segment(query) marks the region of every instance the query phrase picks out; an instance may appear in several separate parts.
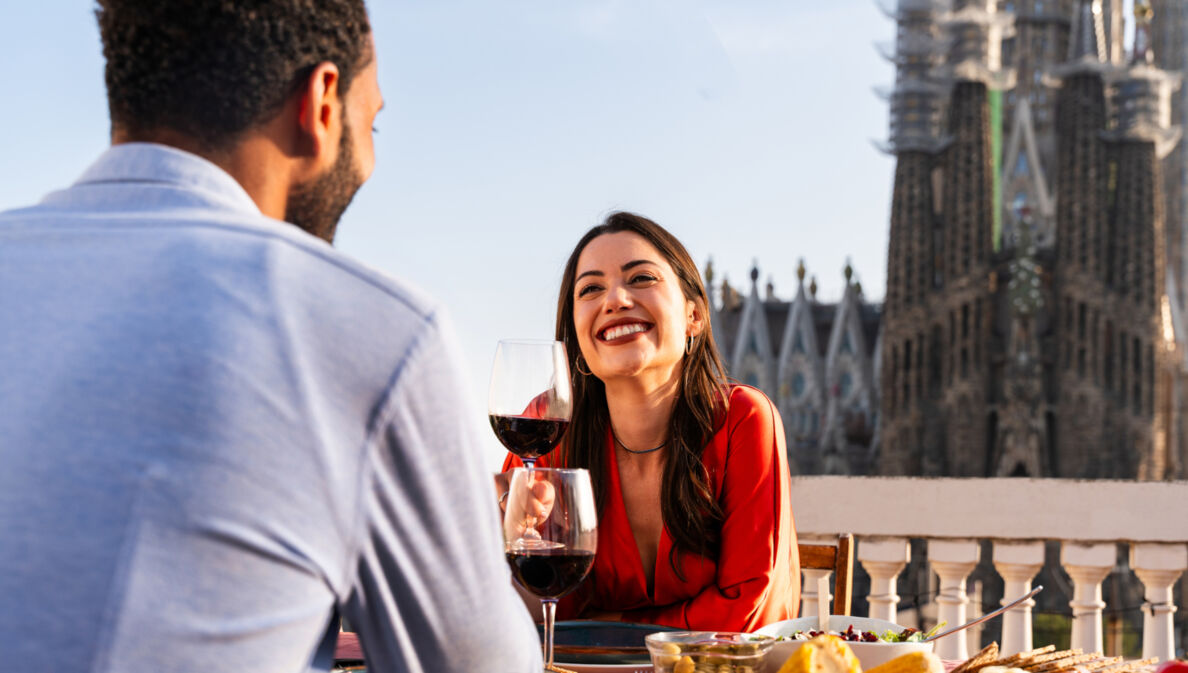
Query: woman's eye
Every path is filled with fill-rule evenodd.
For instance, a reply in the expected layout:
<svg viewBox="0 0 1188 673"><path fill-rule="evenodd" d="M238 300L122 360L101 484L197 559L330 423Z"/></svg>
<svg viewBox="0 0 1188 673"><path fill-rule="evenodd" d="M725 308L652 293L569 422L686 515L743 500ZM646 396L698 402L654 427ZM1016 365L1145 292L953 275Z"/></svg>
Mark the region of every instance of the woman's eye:
<svg viewBox="0 0 1188 673"><path fill-rule="evenodd" d="M583 287L579 289L577 296L582 297L587 295L600 289L600 287L594 284L590 284Z"/></svg>
<svg viewBox="0 0 1188 673"><path fill-rule="evenodd" d="M657 279L654 275L645 273L641 273L636 275L631 278L631 283L646 282L654 281Z"/></svg>

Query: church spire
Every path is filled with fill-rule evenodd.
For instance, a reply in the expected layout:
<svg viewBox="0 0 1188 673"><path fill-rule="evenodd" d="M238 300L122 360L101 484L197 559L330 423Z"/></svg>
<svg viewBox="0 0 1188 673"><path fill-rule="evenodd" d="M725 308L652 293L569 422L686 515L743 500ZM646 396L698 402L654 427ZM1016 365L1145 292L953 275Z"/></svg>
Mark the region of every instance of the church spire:
<svg viewBox="0 0 1188 673"><path fill-rule="evenodd" d="M898 0L895 9L886 13L897 22L897 38L893 47L880 47L884 57L895 65L895 83L893 87L876 89L877 93L890 102L889 139L879 145L883 151L894 154L906 151L934 151L942 145L941 130L943 111L944 86L936 80L934 72L943 64L945 43L940 22L946 10L944 0Z"/></svg>
<svg viewBox="0 0 1188 673"><path fill-rule="evenodd" d="M1069 62L1088 61L1095 63L1101 63L1105 61L1105 35L1101 4L1101 0L1077 0L1073 16L1069 45Z"/></svg>
<svg viewBox="0 0 1188 673"><path fill-rule="evenodd" d="M1113 73L1114 93L1114 107L1117 111L1117 126L1110 134L1112 138L1154 142L1156 156L1163 159L1181 139L1182 129L1171 123L1171 92L1181 84L1181 74L1164 71L1156 66L1151 41L1151 22L1153 13L1148 0L1135 0L1134 8L1135 28L1133 50L1129 66Z"/></svg>
<svg viewBox="0 0 1188 673"><path fill-rule="evenodd" d="M1155 61L1151 41L1151 20L1153 12L1148 2L1144 0L1135 0L1133 11L1135 22L1135 33L1132 58L1129 64L1133 65L1153 65Z"/></svg>
<svg viewBox="0 0 1188 673"><path fill-rule="evenodd" d="M1001 44L1004 39L1014 35L1014 18L1012 14L998 12L994 0L955 0L952 10L943 22L948 38L947 64L944 69L951 81L980 82L992 89L1006 89L1014 86L1014 69L1003 67L1001 57Z"/></svg>

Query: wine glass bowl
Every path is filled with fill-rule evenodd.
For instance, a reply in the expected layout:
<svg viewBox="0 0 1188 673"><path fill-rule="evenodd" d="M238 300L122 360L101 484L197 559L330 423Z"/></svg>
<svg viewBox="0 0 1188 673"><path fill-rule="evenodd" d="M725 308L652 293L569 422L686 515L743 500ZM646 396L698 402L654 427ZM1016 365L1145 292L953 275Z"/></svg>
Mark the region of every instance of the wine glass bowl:
<svg viewBox="0 0 1188 673"><path fill-rule="evenodd" d="M544 611L545 658L548 668L552 666L552 643L556 601L579 586L591 569L597 549L597 515L589 473L582 469L518 468L511 472L503 517L504 549L514 580L523 589L541 598ZM535 536L525 536L527 530L535 531Z"/></svg>
<svg viewBox="0 0 1188 673"><path fill-rule="evenodd" d="M564 345L555 341L501 340L497 348L490 382L488 406L489 419L495 435L508 450L521 458L527 467L533 466L537 458L550 452L560 441L569 425L572 412L572 393L569 370Z"/></svg>

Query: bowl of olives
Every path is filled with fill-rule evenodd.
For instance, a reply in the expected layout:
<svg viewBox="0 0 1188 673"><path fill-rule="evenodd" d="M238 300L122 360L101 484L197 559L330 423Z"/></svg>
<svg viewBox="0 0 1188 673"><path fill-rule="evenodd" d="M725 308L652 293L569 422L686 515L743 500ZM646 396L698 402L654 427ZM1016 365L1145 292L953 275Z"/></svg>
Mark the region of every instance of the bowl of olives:
<svg viewBox="0 0 1188 673"><path fill-rule="evenodd" d="M649 634L645 640L656 673L767 673L766 656L775 643L775 639L769 636L731 632L695 631L676 631Z"/></svg>

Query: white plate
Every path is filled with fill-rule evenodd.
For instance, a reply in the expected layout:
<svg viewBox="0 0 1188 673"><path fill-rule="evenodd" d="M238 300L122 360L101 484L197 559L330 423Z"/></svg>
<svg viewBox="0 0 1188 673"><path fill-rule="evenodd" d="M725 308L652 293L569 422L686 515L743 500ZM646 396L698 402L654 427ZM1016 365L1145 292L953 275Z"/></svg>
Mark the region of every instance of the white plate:
<svg viewBox="0 0 1188 673"><path fill-rule="evenodd" d="M653 673L654 669L651 665L629 664L616 664L612 665L600 664L572 664L557 662L556 665L562 668L568 669L577 673Z"/></svg>
<svg viewBox="0 0 1188 673"><path fill-rule="evenodd" d="M933 651L933 643L846 642L859 660L864 670L868 670L880 664L912 651ZM828 629L835 631L845 631L848 626L852 624L856 630L863 631L869 630L878 633L888 630L901 631L904 627L887 621L870 618L832 615L829 619ZM787 620L770 624L760 629L756 633L772 636L788 636L797 631L818 629L817 617L806 617L793 620ZM778 641L768 656L769 668L777 669L797 649L806 641L793 641Z"/></svg>

